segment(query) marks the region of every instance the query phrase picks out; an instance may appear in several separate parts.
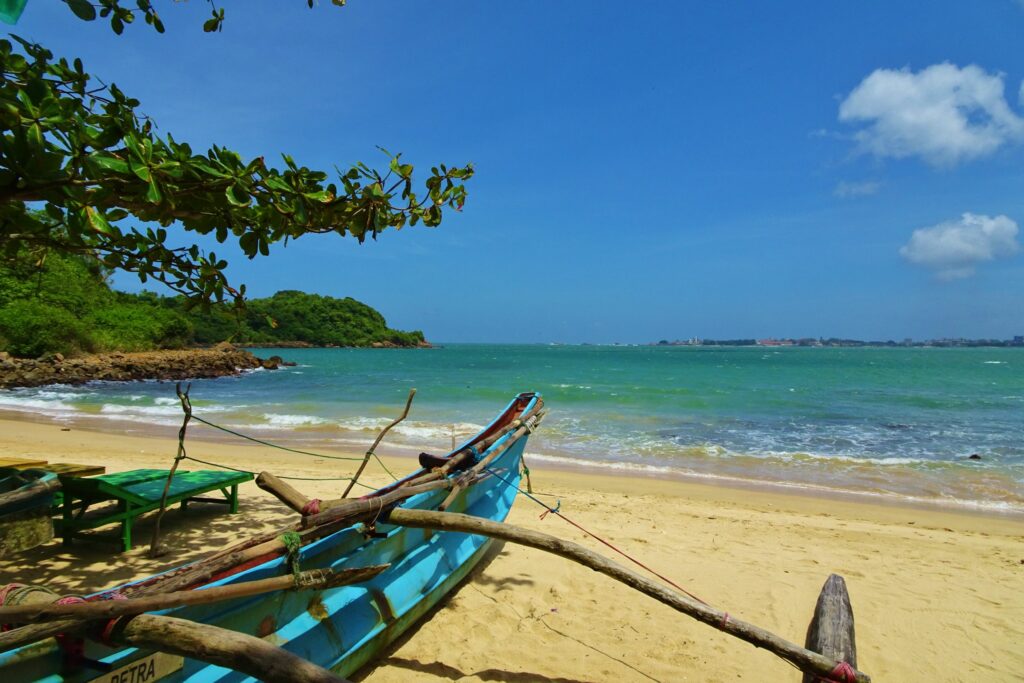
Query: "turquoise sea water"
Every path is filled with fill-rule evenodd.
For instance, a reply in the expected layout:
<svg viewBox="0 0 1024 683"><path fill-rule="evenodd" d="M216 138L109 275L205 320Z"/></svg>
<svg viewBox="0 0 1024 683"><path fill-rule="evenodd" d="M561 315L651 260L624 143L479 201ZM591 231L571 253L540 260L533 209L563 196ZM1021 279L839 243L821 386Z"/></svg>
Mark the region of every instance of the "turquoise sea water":
<svg viewBox="0 0 1024 683"><path fill-rule="evenodd" d="M459 344L431 350L302 349L256 351L259 356L279 353L298 363L298 367L193 383L192 394L196 411L211 421L292 443L364 445L399 411L410 387L419 389L410 417L387 438L392 443L438 453L487 422L519 391L541 391L551 413L530 444L528 459L649 474L763 482L815 490L837 490L1000 510L1024 512L1024 349L745 348L634 347ZM0 409L29 411L61 420L103 419L120 429L181 423L172 383L126 383L0 391Z"/></svg>

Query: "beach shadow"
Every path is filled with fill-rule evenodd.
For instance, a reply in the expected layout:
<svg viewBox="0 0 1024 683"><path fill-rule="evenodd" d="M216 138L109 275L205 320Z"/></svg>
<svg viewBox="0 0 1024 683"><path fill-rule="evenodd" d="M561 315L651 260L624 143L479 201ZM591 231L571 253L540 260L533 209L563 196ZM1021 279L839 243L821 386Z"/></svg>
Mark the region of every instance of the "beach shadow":
<svg viewBox="0 0 1024 683"><path fill-rule="evenodd" d="M418 660L394 657L390 657L380 663L390 666L428 674L450 680L460 680L470 676L485 681L497 681L517 683L529 683L533 682L550 683L589 683L581 679L558 677L548 677L540 674L529 672L516 672L493 668L472 672L464 672L453 666L439 662L422 662Z"/></svg>
<svg viewBox="0 0 1024 683"><path fill-rule="evenodd" d="M276 501L258 498L240 498L239 512L231 516L223 505L192 502L185 511L178 506L168 509L161 522L161 548L166 552L158 558L149 558L149 546L157 517L155 511L137 519L133 527L133 549L127 552L119 552L120 525L115 524L90 532L90 539L74 541L72 546L64 546L59 536L44 545L3 558L0 568L0 584L15 582L33 585L45 585L60 593L88 594L165 571L205 556L253 535L281 527L295 520L295 515Z"/></svg>
<svg viewBox="0 0 1024 683"><path fill-rule="evenodd" d="M380 666L389 665L420 671L455 680L468 675L449 665L439 662L426 663L394 656L395 653L417 634L422 625L428 622L470 583L493 585L514 584L521 581L525 584L532 584L529 580L510 579L508 582L485 575L486 570L495 559L506 554L504 541L495 540L488 549L475 568L441 600L401 636L383 650L377 658L350 678L355 682L362 681ZM563 681L567 683L581 683L567 679L550 679L534 674L521 674L496 670L489 670L470 674L477 676L523 676L522 678L500 677L483 678L484 680L503 681Z"/></svg>

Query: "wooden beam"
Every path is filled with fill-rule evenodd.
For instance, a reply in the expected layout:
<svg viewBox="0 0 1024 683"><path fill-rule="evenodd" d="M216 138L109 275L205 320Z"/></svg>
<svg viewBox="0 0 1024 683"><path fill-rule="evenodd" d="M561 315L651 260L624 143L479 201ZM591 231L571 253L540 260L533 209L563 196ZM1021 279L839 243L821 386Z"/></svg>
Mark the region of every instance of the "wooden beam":
<svg viewBox="0 0 1024 683"><path fill-rule="evenodd" d="M325 669L256 637L192 621L170 617L142 614L131 618L114 628L111 638L114 643L179 655L234 670L269 683L346 683L346 681Z"/></svg>

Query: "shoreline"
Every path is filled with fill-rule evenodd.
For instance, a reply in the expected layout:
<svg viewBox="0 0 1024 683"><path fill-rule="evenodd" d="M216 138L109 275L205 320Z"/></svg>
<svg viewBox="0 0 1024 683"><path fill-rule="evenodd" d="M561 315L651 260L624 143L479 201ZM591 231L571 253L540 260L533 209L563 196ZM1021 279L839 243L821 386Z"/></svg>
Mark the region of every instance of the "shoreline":
<svg viewBox="0 0 1024 683"><path fill-rule="evenodd" d="M1024 566L1024 523L1004 517L837 500L661 479L569 472L532 462L533 487L541 499L577 523L652 566L716 606L801 643L821 584L834 571L847 579L856 618L860 668L880 680L1013 680L1024 665L1024 604L1017 589ZM428 618L356 678L368 683L435 682L454 680L656 680L661 681L796 680L793 670L779 659L708 628L584 568L524 547L496 544L487 561ZM57 540L0 562L0 582L45 583L65 592L97 590L169 569L242 537L294 522L294 513L251 483L240 489L240 515L225 515L219 506L190 505L188 511L170 510L163 521L164 541L173 553L156 561L146 556L153 515L139 521L136 548L115 558L105 545L80 543L65 549ZM115 434L36 421L0 419L0 454L106 465L109 471L170 466L178 440L172 436ZM265 469L294 476L328 477L351 471L355 464L318 460L254 445L190 439L190 455L250 470ZM605 554L610 551L552 516L540 519L541 507L520 496L507 521L582 543ZM323 497L337 496L338 481L309 481L299 485L305 494ZM387 466L402 475L416 466L408 456L384 455ZM372 464L365 483L378 486L389 480Z"/></svg>
<svg viewBox="0 0 1024 683"><path fill-rule="evenodd" d="M784 497L796 497L836 503L840 501L868 506L896 507L911 510L944 512L1024 522L1024 509L1001 507L999 502L961 501L948 501L882 492L861 491L808 484L739 477L727 474L691 473L667 468L658 471L627 465L611 466L572 461L567 456L535 453L527 458L532 463L541 463L541 469L575 475L590 476L628 482L634 479L647 482L667 481L701 487L775 494ZM54 416L0 408L0 430L7 421L66 426L70 423L76 429L102 435L127 433L142 438L176 438L178 426L151 423L82 414L71 415L68 422ZM375 434L366 439L339 438L330 443L325 439L309 439L307 434L301 434L306 447L361 454ZM417 445L389 443L386 438L378 450L383 455L414 463L421 448ZM193 429L189 441L221 445L239 443L238 439L213 432L197 435ZM265 440L282 442L296 438L296 432L287 429L258 431L257 435Z"/></svg>

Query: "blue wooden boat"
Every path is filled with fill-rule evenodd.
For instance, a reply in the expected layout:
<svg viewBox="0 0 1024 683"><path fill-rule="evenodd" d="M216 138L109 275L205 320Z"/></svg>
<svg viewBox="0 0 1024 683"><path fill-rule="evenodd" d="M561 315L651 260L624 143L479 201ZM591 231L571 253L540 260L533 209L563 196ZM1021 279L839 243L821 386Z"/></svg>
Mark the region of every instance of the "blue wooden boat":
<svg viewBox="0 0 1024 683"><path fill-rule="evenodd" d="M367 664L448 594L486 556L491 540L481 536L401 527L381 523L368 525L361 523L344 525L303 546L296 552L302 569L330 568L341 569L391 563L389 568L365 583L324 590L287 591L161 612L165 614L254 635L345 677ZM487 428L445 457L421 455L422 468L396 483L360 499L373 501L425 480L466 477L457 467L448 473L438 468L447 462L485 465L465 488L439 489L416 494L400 503L403 508L436 510L444 501L448 510L500 521L506 518L519 489L521 457L532 425L539 417L542 402L539 394L519 394ZM125 647L109 647L91 639L85 641L85 661L70 662L68 652L52 638L0 654L0 670L6 680L78 683L103 680L222 682L255 680L239 672L195 660ZM285 575L291 571L289 557L279 551L250 559L190 588L198 589ZM194 564L96 595L98 599L116 591L132 597L145 587L188 571Z"/></svg>

